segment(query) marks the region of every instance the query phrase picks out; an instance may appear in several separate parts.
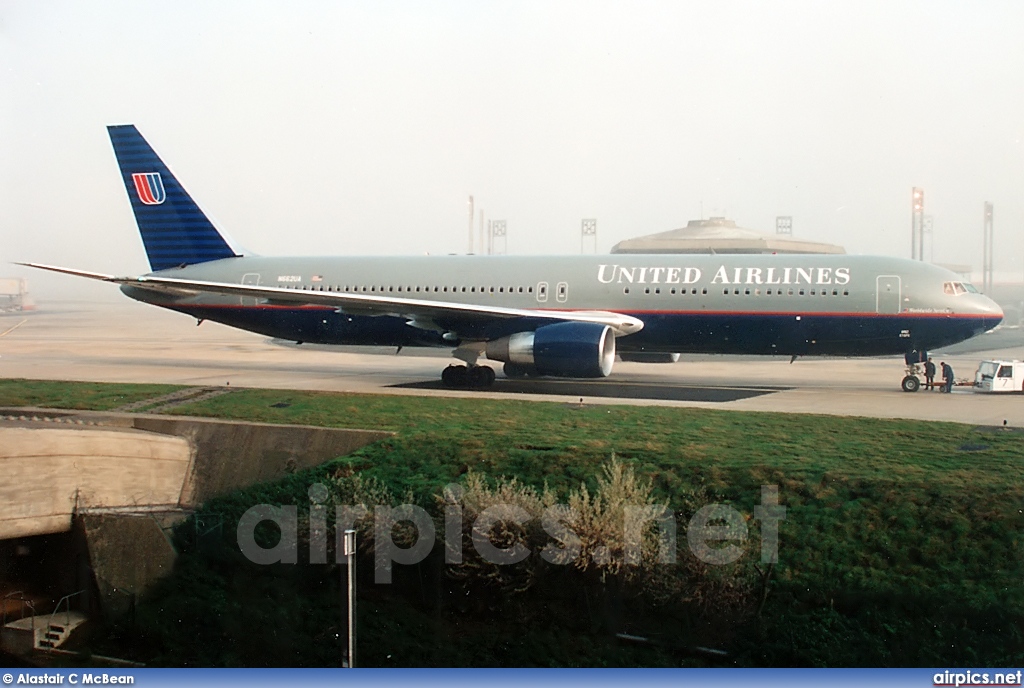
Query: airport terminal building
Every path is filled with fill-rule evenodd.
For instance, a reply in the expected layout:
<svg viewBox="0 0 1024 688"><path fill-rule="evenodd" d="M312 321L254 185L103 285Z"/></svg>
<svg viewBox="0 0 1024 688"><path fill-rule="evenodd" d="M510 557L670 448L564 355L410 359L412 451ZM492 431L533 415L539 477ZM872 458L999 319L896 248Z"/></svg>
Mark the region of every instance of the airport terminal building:
<svg viewBox="0 0 1024 688"><path fill-rule="evenodd" d="M795 239L791 235L769 234L740 227L733 221L720 216L707 219L689 221L685 227L654 234L637 237L619 242L610 251L614 254L846 254L844 247L831 244Z"/></svg>

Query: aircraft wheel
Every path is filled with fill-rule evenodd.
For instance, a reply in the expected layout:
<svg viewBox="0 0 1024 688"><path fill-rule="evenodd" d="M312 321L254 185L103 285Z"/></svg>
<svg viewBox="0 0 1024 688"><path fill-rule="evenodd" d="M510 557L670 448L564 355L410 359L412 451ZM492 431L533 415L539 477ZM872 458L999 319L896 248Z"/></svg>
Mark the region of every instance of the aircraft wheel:
<svg viewBox="0 0 1024 688"><path fill-rule="evenodd" d="M915 392L919 390L920 386L920 382L918 378L911 375L907 375L902 379L901 387L904 392Z"/></svg>
<svg viewBox="0 0 1024 688"><path fill-rule="evenodd" d="M491 367L484 365L476 366L469 370L469 382L472 387L481 388L487 388L493 385L495 378L495 372Z"/></svg>
<svg viewBox="0 0 1024 688"><path fill-rule="evenodd" d="M509 379L523 378L527 376L529 371L527 367L517 363L508 362L503 365L503 371L506 377L511 378Z"/></svg>
<svg viewBox="0 0 1024 688"><path fill-rule="evenodd" d="M442 371L441 380L446 387L453 388L465 387L469 381L469 370L464 366L450 365Z"/></svg>

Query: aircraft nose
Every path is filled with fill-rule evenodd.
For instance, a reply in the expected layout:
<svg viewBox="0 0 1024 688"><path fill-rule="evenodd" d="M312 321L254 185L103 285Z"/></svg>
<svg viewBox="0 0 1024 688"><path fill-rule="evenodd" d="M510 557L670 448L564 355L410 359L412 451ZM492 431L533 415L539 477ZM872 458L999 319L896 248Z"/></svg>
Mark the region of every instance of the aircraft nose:
<svg viewBox="0 0 1024 688"><path fill-rule="evenodd" d="M989 297L983 295L979 308L979 312L983 317L988 330L995 327L1004 320L1004 313L1001 307L993 300Z"/></svg>

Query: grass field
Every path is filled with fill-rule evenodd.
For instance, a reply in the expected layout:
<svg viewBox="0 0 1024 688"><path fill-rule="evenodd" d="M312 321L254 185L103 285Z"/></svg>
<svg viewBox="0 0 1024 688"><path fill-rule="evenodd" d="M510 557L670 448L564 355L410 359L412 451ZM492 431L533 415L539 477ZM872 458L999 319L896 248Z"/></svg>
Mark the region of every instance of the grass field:
<svg viewBox="0 0 1024 688"><path fill-rule="evenodd" d="M653 407L584 406L532 402L241 390L173 411L222 418L397 431L395 437L320 468L215 501L207 508L233 518L256 502L302 503L307 486L342 471L378 480L395 494L411 493L418 504L431 506L443 487L471 470L493 477L510 475L538 488L546 484L563 496L583 483L591 487L612 453L652 482L656 496L683 511L683 497L697 491L749 515L759 501L761 485L777 485L788 514L781 527L779 562L762 615L729 622L711 634L730 654L729 662L745 665L987 665L1024 663L1024 496L1024 435L1015 431L939 423ZM623 648L610 638L607 624L565 619L576 608L565 599L556 576L547 588L484 610L445 605L441 614L421 595L365 588L368 601L361 606L370 650L364 659L377 664L540 664L544 665L657 664L702 661L668 648ZM265 613L279 628L302 636L301 610L337 593L332 573L252 570L226 554L210 557L197 550L183 556L179 572L139 612L151 628L150 661L170 663L212 661L211 642L236 647L246 630L257 651L224 652L225 663L317 664L321 655L252 638L252 624L221 630L218 641L160 615L183 610L192 594L232 610L244 599L269 599L279 613ZM130 386L0 381L0 405L25 403L73 408L104 408L168 390ZM646 632L677 637L677 645L698 644L715 622L670 606L646 605L640 612ZM323 612L325 624L333 623L337 611Z"/></svg>

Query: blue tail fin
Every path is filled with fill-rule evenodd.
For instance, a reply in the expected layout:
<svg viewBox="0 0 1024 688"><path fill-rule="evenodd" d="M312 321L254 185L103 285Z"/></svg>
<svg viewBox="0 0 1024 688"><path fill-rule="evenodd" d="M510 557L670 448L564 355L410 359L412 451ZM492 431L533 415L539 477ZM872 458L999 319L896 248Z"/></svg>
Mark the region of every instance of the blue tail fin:
<svg viewBox="0 0 1024 688"><path fill-rule="evenodd" d="M134 125L115 125L107 128L150 263L153 271L233 257L235 253L138 131Z"/></svg>

